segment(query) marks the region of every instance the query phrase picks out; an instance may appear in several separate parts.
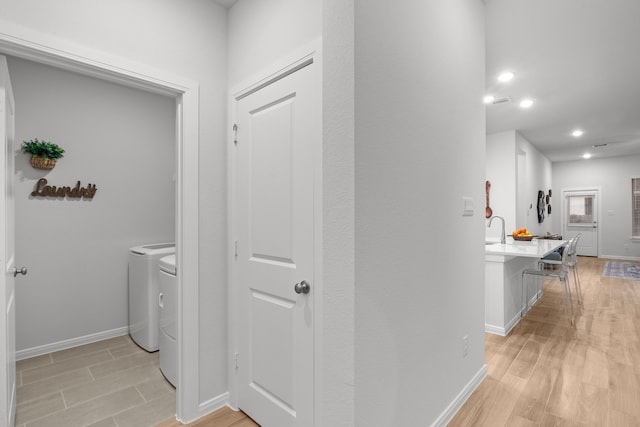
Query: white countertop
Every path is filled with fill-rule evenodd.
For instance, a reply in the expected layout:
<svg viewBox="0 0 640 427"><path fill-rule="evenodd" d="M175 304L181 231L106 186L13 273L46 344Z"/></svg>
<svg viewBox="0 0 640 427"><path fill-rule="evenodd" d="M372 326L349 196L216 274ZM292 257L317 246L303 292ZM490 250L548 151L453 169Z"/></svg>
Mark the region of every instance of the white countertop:
<svg viewBox="0 0 640 427"><path fill-rule="evenodd" d="M566 240L539 239L535 238L531 241L514 241L512 237L507 236L506 244L497 243L487 244L485 246L486 255L511 256L515 256L537 258L542 258L566 243Z"/></svg>

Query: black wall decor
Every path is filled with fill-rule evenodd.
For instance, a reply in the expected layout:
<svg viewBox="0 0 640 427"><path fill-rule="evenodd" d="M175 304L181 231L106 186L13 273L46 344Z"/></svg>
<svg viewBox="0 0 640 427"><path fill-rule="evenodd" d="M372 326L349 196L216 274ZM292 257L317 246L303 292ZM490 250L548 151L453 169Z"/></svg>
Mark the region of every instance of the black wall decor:
<svg viewBox="0 0 640 427"><path fill-rule="evenodd" d="M538 216L538 222L541 223L544 221L545 213L545 195L543 191L539 189L538 194L537 208Z"/></svg>

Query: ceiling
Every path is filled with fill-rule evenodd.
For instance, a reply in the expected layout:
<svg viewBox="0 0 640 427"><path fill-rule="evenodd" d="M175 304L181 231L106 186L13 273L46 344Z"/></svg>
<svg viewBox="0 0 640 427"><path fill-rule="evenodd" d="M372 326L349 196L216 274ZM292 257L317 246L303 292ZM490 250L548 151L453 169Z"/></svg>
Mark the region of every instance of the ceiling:
<svg viewBox="0 0 640 427"><path fill-rule="evenodd" d="M509 102L486 105L487 134L515 129L552 161L581 160L584 153L589 152L593 158L640 154L640 0L486 0L486 53L487 93L510 98ZM496 76L503 70L515 71L515 78L509 83L497 83ZM519 109L518 102L525 97L532 97L536 103L529 109ZM581 138L571 137L571 131L578 127L585 132ZM605 147L593 148L596 144L609 144Z"/></svg>

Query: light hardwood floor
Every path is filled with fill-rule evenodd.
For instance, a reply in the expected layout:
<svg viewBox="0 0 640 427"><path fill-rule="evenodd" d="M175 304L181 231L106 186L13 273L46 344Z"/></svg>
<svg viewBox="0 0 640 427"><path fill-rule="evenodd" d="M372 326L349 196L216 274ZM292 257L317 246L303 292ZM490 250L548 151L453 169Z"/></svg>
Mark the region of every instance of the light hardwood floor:
<svg viewBox="0 0 640 427"><path fill-rule="evenodd" d="M543 297L507 337L486 334L485 357L488 368L488 376L451 421L450 426L593 426L603 427L640 426L640 281L626 280L601 276L606 260L580 256L578 262L584 297L584 304L576 319L576 328L570 327L558 282L546 281L543 286Z"/></svg>
<svg viewBox="0 0 640 427"><path fill-rule="evenodd" d="M16 362L17 364L17 400L16 427L65 427L82 426L105 427L150 427L175 415L175 390L164 378L159 370L158 353L148 353L135 345L127 335Z"/></svg>

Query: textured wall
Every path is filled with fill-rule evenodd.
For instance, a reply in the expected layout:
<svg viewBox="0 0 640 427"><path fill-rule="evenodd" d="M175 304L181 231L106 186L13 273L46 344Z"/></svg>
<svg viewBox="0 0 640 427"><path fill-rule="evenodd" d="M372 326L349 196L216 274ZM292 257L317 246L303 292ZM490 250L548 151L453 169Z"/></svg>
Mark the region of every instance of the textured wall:
<svg viewBox="0 0 640 427"><path fill-rule="evenodd" d="M432 425L484 366L484 250L485 114L481 101L484 90L484 27L483 4L476 0L442 0L394 3L385 1L355 0L355 180L356 270L355 313L356 425L370 426ZM462 216L463 197L474 198L475 214L469 217ZM463 358L463 339L469 337L469 354Z"/></svg>
<svg viewBox="0 0 640 427"><path fill-rule="evenodd" d="M355 306L355 225L354 128L355 124L354 98L355 94L354 55L354 2L342 0L323 0L323 7L323 187L323 281L324 289L323 310L322 355L323 383L321 399L322 425L351 427L355 425L355 386L354 382L355 344L354 316Z"/></svg>

